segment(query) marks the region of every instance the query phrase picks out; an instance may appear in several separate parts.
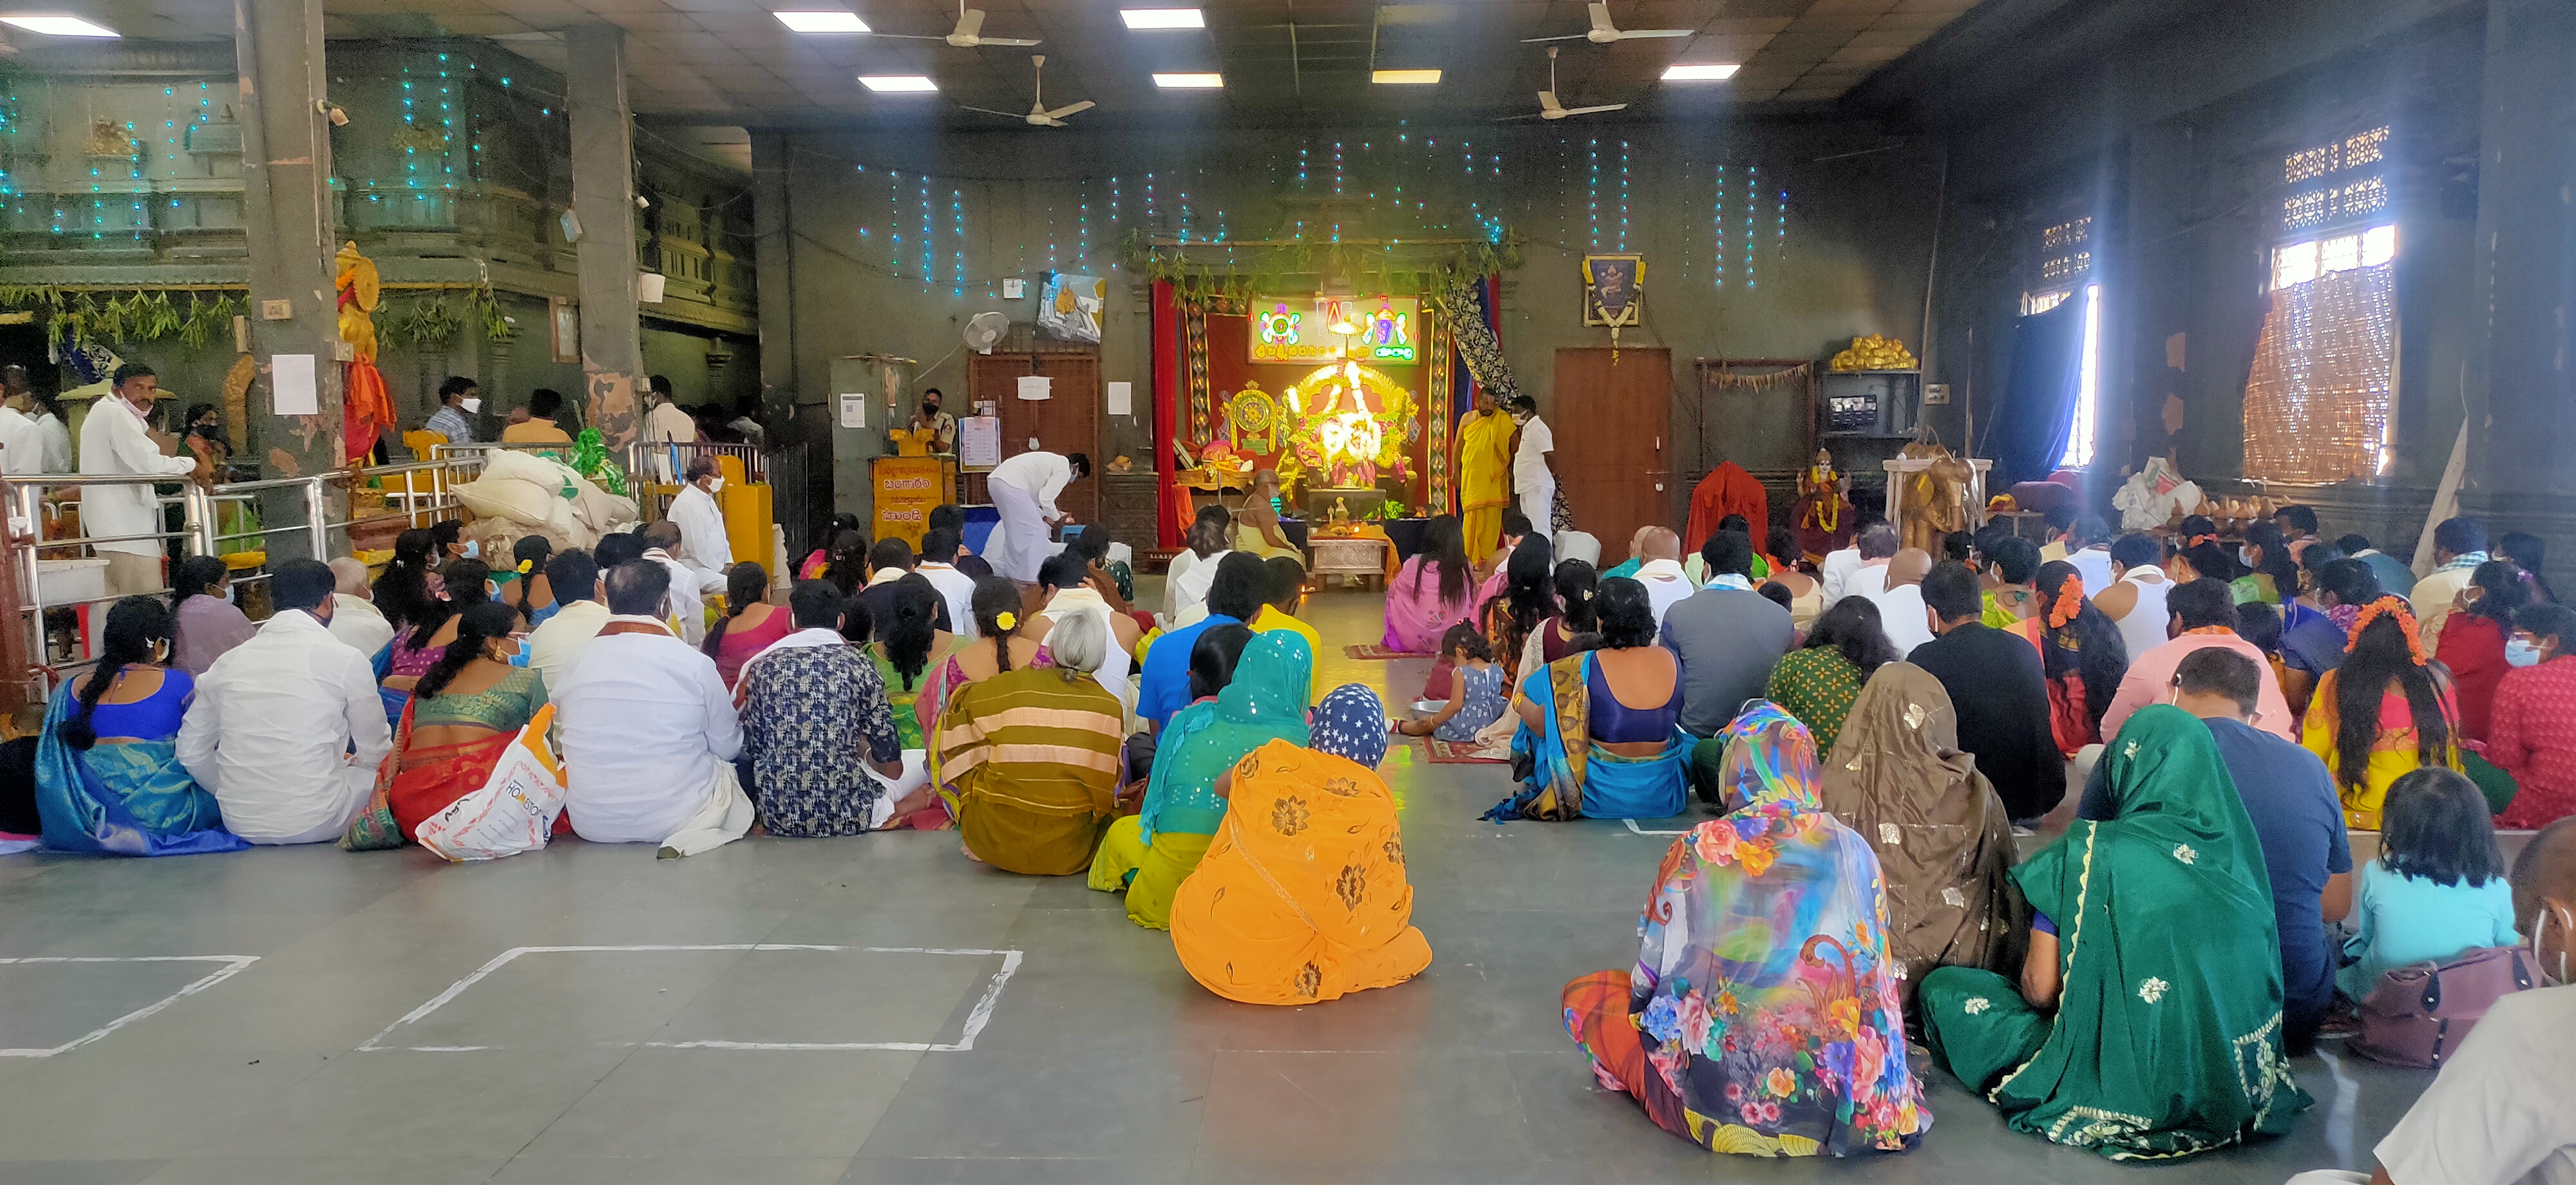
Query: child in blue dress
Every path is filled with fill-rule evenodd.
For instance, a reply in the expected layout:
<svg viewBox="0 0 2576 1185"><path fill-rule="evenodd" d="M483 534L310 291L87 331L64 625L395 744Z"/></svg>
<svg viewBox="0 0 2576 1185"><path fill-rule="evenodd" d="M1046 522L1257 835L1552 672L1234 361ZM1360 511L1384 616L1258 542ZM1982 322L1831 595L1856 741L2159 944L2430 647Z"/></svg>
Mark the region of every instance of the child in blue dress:
<svg viewBox="0 0 2576 1185"><path fill-rule="evenodd" d="M2429 766L2404 774L2389 787L2383 808L2380 855L2363 868L2357 891L2353 936L2344 943L2345 965L2337 975L2338 989L2356 1001L2366 997L2386 971L2424 961L2448 961L2471 949L2519 943L2511 896L2484 795L2467 777L2448 768Z"/></svg>
<svg viewBox="0 0 2576 1185"><path fill-rule="evenodd" d="M1399 724L1399 731L1409 736L1430 736L1443 741L1465 744L1503 715L1508 699L1504 668L1494 663L1490 645L1474 625L1464 623L1451 627L1442 640L1442 655L1454 668L1452 694L1437 713Z"/></svg>

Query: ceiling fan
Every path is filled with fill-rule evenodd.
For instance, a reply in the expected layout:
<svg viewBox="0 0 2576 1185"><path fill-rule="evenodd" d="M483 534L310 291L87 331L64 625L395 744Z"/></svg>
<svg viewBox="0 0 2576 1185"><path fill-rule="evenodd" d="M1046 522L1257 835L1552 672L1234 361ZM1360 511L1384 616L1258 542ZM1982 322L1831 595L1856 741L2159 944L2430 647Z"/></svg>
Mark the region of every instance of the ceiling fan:
<svg viewBox="0 0 2576 1185"><path fill-rule="evenodd" d="M882 36L909 39L942 40L955 48L976 48L980 46L1010 46L1023 47L1039 45L1041 41L1030 39L1013 39L982 36L980 32L986 16L985 11L965 8L965 0L960 0L960 19L951 33L943 35L876 34Z"/></svg>
<svg viewBox="0 0 2576 1185"><path fill-rule="evenodd" d="M967 106L963 109L1023 121L1033 126L1065 127L1064 117L1092 108L1096 103L1087 100L1049 111L1043 104L1042 93L1044 55L1031 55L1036 71L1036 97L1026 116L1010 112Z"/></svg>
<svg viewBox="0 0 2576 1185"><path fill-rule="evenodd" d="M1600 44L1609 44L1628 39L1688 37L1694 35L1694 30L1684 29L1622 30L1615 26L1610 16L1608 4L1602 0L1587 4L1591 27L1586 33L1548 37L1523 39L1525 43L1583 39Z"/></svg>
<svg viewBox="0 0 2576 1185"><path fill-rule="evenodd" d="M1555 63L1559 50L1557 46L1548 48L1550 81L1549 89L1537 93L1541 110L1531 114L1506 117L1504 121L1535 118L1553 121L1571 116L1620 110L1629 104L1619 103L1567 108L1561 105L1556 94Z"/></svg>

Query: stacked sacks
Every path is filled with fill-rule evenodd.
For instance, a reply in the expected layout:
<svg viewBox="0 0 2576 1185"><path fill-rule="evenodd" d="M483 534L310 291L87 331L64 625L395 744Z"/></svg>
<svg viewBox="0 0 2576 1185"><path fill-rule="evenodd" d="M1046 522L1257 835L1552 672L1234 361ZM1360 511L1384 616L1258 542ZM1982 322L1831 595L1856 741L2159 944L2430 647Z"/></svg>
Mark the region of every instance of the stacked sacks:
<svg viewBox="0 0 2576 1185"><path fill-rule="evenodd" d="M632 499L609 494L562 462L528 452L493 450L477 480L453 488L460 501L478 520L493 519L508 524L514 534L543 534L557 548L593 548L604 534L624 529L639 520L638 507Z"/></svg>

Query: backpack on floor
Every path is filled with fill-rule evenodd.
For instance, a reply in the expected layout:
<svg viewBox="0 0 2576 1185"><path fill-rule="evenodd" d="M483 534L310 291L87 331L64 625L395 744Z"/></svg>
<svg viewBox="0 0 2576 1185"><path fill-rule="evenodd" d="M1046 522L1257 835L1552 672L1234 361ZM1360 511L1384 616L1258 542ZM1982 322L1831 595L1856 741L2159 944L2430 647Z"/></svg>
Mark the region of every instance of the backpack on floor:
<svg viewBox="0 0 2576 1185"><path fill-rule="evenodd" d="M2474 1025L2501 996L2531 989L2536 981L2526 948L2518 946L2473 948L2445 962L2420 962L2386 971L2360 1005L2360 1027L2349 1042L2352 1049L2381 1062L2417 1067L2436 1067L2465 1040Z"/></svg>

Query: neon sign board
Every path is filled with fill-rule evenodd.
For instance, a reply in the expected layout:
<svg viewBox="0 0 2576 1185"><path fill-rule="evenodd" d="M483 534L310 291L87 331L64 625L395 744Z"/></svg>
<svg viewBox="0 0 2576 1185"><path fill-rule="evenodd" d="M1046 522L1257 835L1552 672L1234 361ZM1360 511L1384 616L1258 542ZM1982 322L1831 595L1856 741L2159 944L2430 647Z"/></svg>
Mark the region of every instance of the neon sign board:
<svg viewBox="0 0 2576 1185"><path fill-rule="evenodd" d="M1348 359L1382 363L1410 364L1417 360L1417 341L1424 329L1416 297L1289 298L1253 298L1249 310L1248 361L1259 363L1313 363Z"/></svg>

